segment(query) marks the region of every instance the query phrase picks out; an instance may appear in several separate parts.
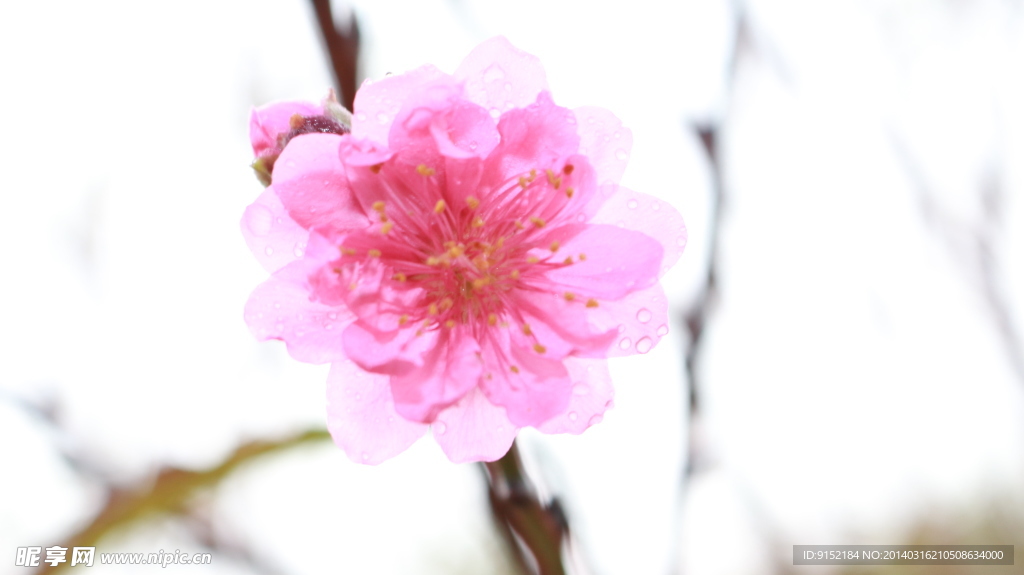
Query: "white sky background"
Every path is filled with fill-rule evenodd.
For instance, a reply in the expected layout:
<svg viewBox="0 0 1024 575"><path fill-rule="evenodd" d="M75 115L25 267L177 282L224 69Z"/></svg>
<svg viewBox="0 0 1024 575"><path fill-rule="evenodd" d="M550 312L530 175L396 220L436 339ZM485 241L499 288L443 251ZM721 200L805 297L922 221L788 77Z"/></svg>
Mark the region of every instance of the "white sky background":
<svg viewBox="0 0 1024 575"><path fill-rule="evenodd" d="M615 362L616 405L603 422L580 437L521 437L551 487L561 494L595 573L765 573L768 540L784 545L846 542L854 529L880 531L891 544L901 524L929 503L958 501L1024 478L1024 374L1016 373L988 293L997 293L1008 324L1024 331L1024 8L1019 1L748 2L749 36L731 90L726 79L734 28L728 2L391 1L355 2L364 34L364 73L372 78L430 63L450 72L477 42L498 33L541 58L558 104L606 106L634 131L634 147L623 184L671 202L687 219L691 244L666 284L678 318L699 286L706 261L710 188L706 160L689 127L694 120L722 119L727 204L721 250L721 305L711 321L702 371L706 383L705 470L694 482L684 519L680 519L679 482L685 439L682 324L651 354ZM240 316L245 299L265 275L245 248L236 222L261 188L248 168L247 110L272 99L321 99L330 81L308 5L305 1L5 3L0 9L0 109L4 113L0 307L0 478L0 558L23 545L54 545L97 509L98 482L69 467L59 455L63 448L117 482L139 479L160 465L211 466L243 439L275 436L323 423L326 368L295 363L277 343L256 344ZM499 544L489 532L481 475L474 465L451 465L429 437L395 459L375 469L354 465L332 446L296 452L234 476L212 500L216 528L283 573L485 573ZM106 550L200 549L181 526L156 526L110 541ZM56 404L61 428L55 430L21 405ZM246 566L216 558L207 572L248 573Z"/></svg>

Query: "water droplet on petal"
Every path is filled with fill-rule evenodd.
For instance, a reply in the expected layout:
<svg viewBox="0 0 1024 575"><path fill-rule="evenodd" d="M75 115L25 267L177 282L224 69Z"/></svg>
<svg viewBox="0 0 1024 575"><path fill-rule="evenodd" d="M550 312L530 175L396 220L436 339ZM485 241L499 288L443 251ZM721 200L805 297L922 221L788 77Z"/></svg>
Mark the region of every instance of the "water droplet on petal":
<svg viewBox="0 0 1024 575"><path fill-rule="evenodd" d="M652 202L651 206L652 210L656 211L660 211L661 208L660 203L656 202Z"/></svg>
<svg viewBox="0 0 1024 575"><path fill-rule="evenodd" d="M267 246L264 251L267 256L271 256L274 254L274 250L272 246Z"/></svg>
<svg viewBox="0 0 1024 575"><path fill-rule="evenodd" d="M273 307L276 309L280 309L281 305L280 302L274 302Z"/></svg>
<svg viewBox="0 0 1024 575"><path fill-rule="evenodd" d="M626 160L628 156L627 152L623 149L618 149L615 153L615 157L619 160Z"/></svg>
<svg viewBox="0 0 1024 575"><path fill-rule="evenodd" d="M385 113L381 112L379 113L378 113L376 117L379 124L383 125L387 124L389 120L389 116Z"/></svg>
<svg viewBox="0 0 1024 575"><path fill-rule="evenodd" d="M357 393L356 395L355 393L355 400L359 401L360 399L361 401L361 394Z"/></svg>
<svg viewBox="0 0 1024 575"><path fill-rule="evenodd" d="M667 325L662 324L664 325L659 326L656 332L658 336L663 336L667 334L669 330L667 326Z"/></svg>
<svg viewBox="0 0 1024 575"><path fill-rule="evenodd" d="M572 411L568 413L568 416L569 420L575 422L578 418L578 416L576 412Z"/></svg>
<svg viewBox="0 0 1024 575"><path fill-rule="evenodd" d="M364 113L358 113L356 114L355 115L355 119L361 122L365 121L366 117Z"/></svg>
<svg viewBox="0 0 1024 575"><path fill-rule="evenodd" d="M433 427L437 435L443 435L447 432L447 427L445 423L441 422L436 422Z"/></svg>
<svg viewBox="0 0 1024 575"><path fill-rule="evenodd" d="M295 166L295 162L290 160L286 162L286 166L290 168L296 167Z"/></svg>
<svg viewBox="0 0 1024 575"><path fill-rule="evenodd" d="M652 318L652 314L649 310L645 308L641 308L637 313L636 317L639 322L644 323L649 322Z"/></svg>
<svg viewBox="0 0 1024 575"><path fill-rule="evenodd" d="M513 87L512 88L512 84L508 82L507 81L504 85L504 90L507 92L511 92Z"/></svg>
<svg viewBox="0 0 1024 575"><path fill-rule="evenodd" d="M621 324L617 326L617 332L620 333L620 334L625 332L626 328L627 327L623 324Z"/></svg>
<svg viewBox="0 0 1024 575"><path fill-rule="evenodd" d="M495 108L491 108L489 112L492 117L492 118L496 119L500 117L501 113L499 109Z"/></svg>
<svg viewBox="0 0 1024 575"><path fill-rule="evenodd" d="M366 461L370 458L369 457L368 453L364 452L361 455L362 459L365 461Z"/></svg>
<svg viewBox="0 0 1024 575"><path fill-rule="evenodd" d="M581 213L576 216L577 221L582 223L583 222L587 219L586 218L585 214Z"/></svg>
<svg viewBox="0 0 1024 575"><path fill-rule="evenodd" d="M629 349L632 344L631 339L627 337L620 340L619 345L619 349L624 350Z"/></svg>
<svg viewBox="0 0 1024 575"><path fill-rule="evenodd" d="M484 71L483 78L484 82L488 83L501 80L505 78L505 73L499 64L493 64Z"/></svg>
<svg viewBox="0 0 1024 575"><path fill-rule="evenodd" d="M678 247L684 247L686 243L686 238L685 236L682 236L678 237L676 242Z"/></svg>
<svg viewBox="0 0 1024 575"><path fill-rule="evenodd" d="M631 209L636 209L638 206L638 201L634 199L630 199L627 203L628 208Z"/></svg>
<svg viewBox="0 0 1024 575"><path fill-rule="evenodd" d="M653 342L650 338L646 336L637 341L636 346L636 350L641 354L646 354L651 350L653 346Z"/></svg>
<svg viewBox="0 0 1024 575"><path fill-rule="evenodd" d="M478 145L479 144L475 141L471 141L468 145L470 149L475 151L477 149Z"/></svg>
<svg viewBox="0 0 1024 575"><path fill-rule="evenodd" d="M326 330L332 330L333 328L333 324L329 323L327 323L323 325Z"/></svg>
<svg viewBox="0 0 1024 575"><path fill-rule="evenodd" d="M294 254L296 258L302 258L304 254L304 250L298 245L296 245L293 250L293 254Z"/></svg>
<svg viewBox="0 0 1024 575"><path fill-rule="evenodd" d="M328 318L332 320L338 319L337 318L337 313L333 312L331 312L328 314Z"/></svg>

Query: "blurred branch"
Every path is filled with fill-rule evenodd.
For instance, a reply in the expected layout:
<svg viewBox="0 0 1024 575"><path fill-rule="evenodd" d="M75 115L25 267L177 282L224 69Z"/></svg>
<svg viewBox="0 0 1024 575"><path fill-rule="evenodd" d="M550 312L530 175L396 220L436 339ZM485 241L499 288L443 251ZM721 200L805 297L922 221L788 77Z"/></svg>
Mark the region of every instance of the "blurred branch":
<svg viewBox="0 0 1024 575"><path fill-rule="evenodd" d="M556 500L546 506L540 502L536 490L524 470L517 446L514 441L509 452L498 461L483 463L488 479L489 500L492 512L522 572L543 575L565 575L566 571L562 561L562 548L568 534L568 527L564 513Z"/></svg>
<svg viewBox="0 0 1024 575"><path fill-rule="evenodd" d="M340 93L340 102L351 112L354 108L354 99L357 87L358 60L360 49L360 33L354 12L350 15L347 30L339 29L333 17L330 0L312 0L313 7L331 64L334 77Z"/></svg>
<svg viewBox="0 0 1024 575"><path fill-rule="evenodd" d="M193 497L202 490L214 487L240 466L265 455L279 452L303 445L327 440L330 436L326 430L315 429L278 441L257 440L244 443L220 464L202 471L192 471L169 467L163 468L152 481L146 481L132 487L112 489L104 507L91 523L59 545L71 549L75 547L93 547L105 536L117 529L163 515L182 515L188 512L189 504ZM45 565L36 573L40 574L56 572L70 564L62 563L55 567Z"/></svg>

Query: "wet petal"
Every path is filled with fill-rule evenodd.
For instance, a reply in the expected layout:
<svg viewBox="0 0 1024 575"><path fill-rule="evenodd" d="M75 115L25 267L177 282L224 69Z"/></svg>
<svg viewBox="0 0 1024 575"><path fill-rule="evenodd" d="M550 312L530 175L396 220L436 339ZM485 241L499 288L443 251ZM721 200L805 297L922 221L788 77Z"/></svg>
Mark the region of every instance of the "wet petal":
<svg viewBox="0 0 1024 575"><path fill-rule="evenodd" d="M568 358L565 363L573 383L571 399L565 411L538 426L539 430L547 434L562 433L579 434L602 420L605 412L613 406L614 392L606 361L601 359Z"/></svg>
<svg viewBox="0 0 1024 575"><path fill-rule="evenodd" d="M610 225L587 225L582 227L581 231L563 243L559 252L575 255L575 263L558 267L546 273L547 280L556 285L581 297L613 300L618 299L633 291L645 289L658 280L663 251L661 244L643 233Z"/></svg>
<svg viewBox="0 0 1024 575"><path fill-rule="evenodd" d="M242 234L248 246L262 266L269 272L273 272L302 256L309 238L309 232L297 224L288 214L272 186L266 189L253 203L246 208L241 221Z"/></svg>
<svg viewBox="0 0 1024 575"><path fill-rule="evenodd" d="M451 461L457 463L477 461L495 461L507 453L519 429L509 421L504 408L495 405L488 401L479 388L473 388L456 403L440 413L432 427L434 438Z"/></svg>
<svg viewBox="0 0 1024 575"><path fill-rule="evenodd" d="M546 76L538 58L514 47L506 38L500 36L489 39L477 46L463 61L454 74L456 80L464 82L467 96L473 101L489 110L499 113L514 107L523 107L533 102L539 93L547 89Z"/></svg>
<svg viewBox="0 0 1024 575"><path fill-rule="evenodd" d="M532 349L524 349L511 342L508 330L495 330L488 341L482 343L482 353L485 367L480 386L490 403L504 407L510 421L519 426L535 426L564 411L569 402L571 391L571 383L566 369L561 361L546 358Z"/></svg>
<svg viewBox="0 0 1024 575"><path fill-rule="evenodd" d="M664 247L664 254L658 273L659 277L676 263L683 252L687 242L687 231L682 217L672 205L655 197L618 186L615 194L608 198L590 222L596 224L608 224L639 231L652 238Z"/></svg>
<svg viewBox="0 0 1024 575"><path fill-rule="evenodd" d="M268 152L276 151L278 144L278 136L291 130L290 121L291 117L296 114L303 116L320 116L323 112L321 105L299 101L285 101L272 103L261 107L252 109L250 116L250 139L254 153L257 157Z"/></svg>
<svg viewBox="0 0 1024 575"><path fill-rule="evenodd" d="M603 357L614 357L648 353L669 332L668 309L667 299L659 283L646 289L631 293L620 299L612 301L600 301L596 308L588 309L588 319L596 329L613 330L613 341Z"/></svg>
<svg viewBox="0 0 1024 575"><path fill-rule="evenodd" d="M580 137L580 153L588 157L597 174L598 185L617 184L625 170L632 145L632 132L627 128L623 127L621 121L612 113L602 108L594 107L582 107L572 110L576 118Z"/></svg>
<svg viewBox="0 0 1024 575"><path fill-rule="evenodd" d="M376 81L366 80L357 91L354 103L352 134L358 138L367 138L385 145L388 141L388 135L395 118L409 96L416 93L420 87L445 75L433 66L427 65L405 73L385 77Z"/></svg>
<svg viewBox="0 0 1024 575"><path fill-rule="evenodd" d="M426 432L427 425L406 420L396 413L387 376L365 372L350 361L340 361L332 364L327 383L327 426L335 442L354 462L375 465L404 451Z"/></svg>
<svg viewBox="0 0 1024 575"><path fill-rule="evenodd" d="M395 399L397 411L408 420L428 422L433 420L441 410L451 405L477 385L482 368L479 346L468 329L460 326L444 332L440 337L438 344L424 355L422 365L403 374L392 377L392 392Z"/></svg>

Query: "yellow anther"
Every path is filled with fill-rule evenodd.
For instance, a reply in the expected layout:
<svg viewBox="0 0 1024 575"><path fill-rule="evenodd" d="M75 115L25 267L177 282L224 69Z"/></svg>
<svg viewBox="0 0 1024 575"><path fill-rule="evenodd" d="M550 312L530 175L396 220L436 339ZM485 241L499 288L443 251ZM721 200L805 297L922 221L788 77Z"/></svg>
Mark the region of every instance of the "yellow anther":
<svg viewBox="0 0 1024 575"><path fill-rule="evenodd" d="M573 263L573 261L572 256L568 256L563 262L564 265L569 265Z"/></svg>
<svg viewBox="0 0 1024 575"><path fill-rule="evenodd" d="M343 271L339 268L336 267L332 268L332 271L337 274L341 274L342 272Z"/></svg>
<svg viewBox="0 0 1024 575"><path fill-rule="evenodd" d="M465 250L465 246L462 244L459 244L450 246L447 253L453 258L457 258L464 254Z"/></svg>
<svg viewBox="0 0 1024 575"><path fill-rule="evenodd" d="M445 297L440 303L440 309L446 311L453 307L454 303L452 299Z"/></svg>
<svg viewBox="0 0 1024 575"><path fill-rule="evenodd" d="M385 202L377 200L372 205L372 209L380 214L383 214L385 210Z"/></svg>
<svg viewBox="0 0 1024 575"><path fill-rule="evenodd" d="M534 344L533 348L537 353L542 354L546 352L546 347L538 343L539 344Z"/></svg>
<svg viewBox="0 0 1024 575"><path fill-rule="evenodd" d="M561 177L555 176L554 172L550 170L546 170L546 173L548 181L556 190L560 188L561 182Z"/></svg>
<svg viewBox="0 0 1024 575"><path fill-rule="evenodd" d="M567 291L564 295L564 299L567 301L574 301L576 296L572 293Z"/></svg>
<svg viewBox="0 0 1024 575"><path fill-rule="evenodd" d="M483 277L481 278L477 278L472 281L472 287L476 290L481 289L491 283L490 277Z"/></svg>
<svg viewBox="0 0 1024 575"><path fill-rule="evenodd" d="M445 326L448 328L452 328L455 326L456 322L453 320L450 319L445 322Z"/></svg>
<svg viewBox="0 0 1024 575"><path fill-rule="evenodd" d="M298 129L303 127L305 123L304 117L297 113L290 116L289 121L289 127L292 129Z"/></svg>
<svg viewBox="0 0 1024 575"><path fill-rule="evenodd" d="M587 257L585 253L581 253L577 256L580 261L584 261L588 258Z"/></svg>
<svg viewBox="0 0 1024 575"><path fill-rule="evenodd" d="M596 299L590 298L586 303L586 307L589 308L595 308L599 306L599 305Z"/></svg>
<svg viewBox="0 0 1024 575"><path fill-rule="evenodd" d="M515 367L514 365L510 367L510 370L514 373L518 374L520 371L520 370L516 365Z"/></svg>
<svg viewBox="0 0 1024 575"><path fill-rule="evenodd" d="M439 264L441 260L437 257L435 256L431 256L427 258L426 263L429 266L435 266Z"/></svg>
<svg viewBox="0 0 1024 575"><path fill-rule="evenodd" d="M350 283L348 287L349 291L355 291L353 290L357 289L357 284L353 282L354 283Z"/></svg>
<svg viewBox="0 0 1024 575"><path fill-rule="evenodd" d="M560 246L560 242L556 240L552 242L549 248L551 252L557 252Z"/></svg>
<svg viewBox="0 0 1024 575"><path fill-rule="evenodd" d="M570 187L567 187L565 191L566 194L568 198L572 198L574 194L574 189Z"/></svg>
<svg viewBox="0 0 1024 575"><path fill-rule="evenodd" d="M400 316L399 321L399 325L404 325L408 322L409 318L408 315L404 314Z"/></svg>
<svg viewBox="0 0 1024 575"><path fill-rule="evenodd" d="M538 258L534 256L529 256L527 259L527 263L534 264L539 262Z"/></svg>
<svg viewBox="0 0 1024 575"><path fill-rule="evenodd" d="M384 234L388 234L391 230L393 227L393 222L388 221L384 223L381 229L381 233Z"/></svg>
<svg viewBox="0 0 1024 575"><path fill-rule="evenodd" d="M417 168L417 172L421 175L427 177L432 176L436 173L434 169L427 166L421 163Z"/></svg>
<svg viewBox="0 0 1024 575"><path fill-rule="evenodd" d="M369 257L378 258L381 256L381 251L377 249L371 249L368 252Z"/></svg>
<svg viewBox="0 0 1024 575"><path fill-rule="evenodd" d="M566 164L563 169L563 172L567 175L573 174L572 173L575 167L571 164Z"/></svg>
<svg viewBox="0 0 1024 575"><path fill-rule="evenodd" d="M528 336L533 334L532 330L529 325L524 323L522 326L522 332Z"/></svg>
<svg viewBox="0 0 1024 575"><path fill-rule="evenodd" d="M524 176L520 176L518 180L519 186L523 188L524 189L528 187L529 185L529 180Z"/></svg>
<svg viewBox="0 0 1024 575"><path fill-rule="evenodd" d="M518 270L513 269L509 274L512 279L515 280L519 279L520 275L520 274L519 270Z"/></svg>
<svg viewBox="0 0 1024 575"><path fill-rule="evenodd" d="M494 313L490 313L487 319L489 327L490 326L495 326L497 323L497 315Z"/></svg>
<svg viewBox="0 0 1024 575"><path fill-rule="evenodd" d="M407 280L407 276L403 273L400 272L395 274L394 275L392 279L396 280L400 282L404 282Z"/></svg>
<svg viewBox="0 0 1024 575"><path fill-rule="evenodd" d="M434 212L438 214L439 214L445 210L446 204L444 200L438 200L434 207Z"/></svg>
<svg viewBox="0 0 1024 575"><path fill-rule="evenodd" d="M525 227L522 222L521 222L517 220L514 223L515 227L520 230L526 229L525 228Z"/></svg>
<svg viewBox="0 0 1024 575"><path fill-rule="evenodd" d="M472 227L477 228L481 227L484 225L484 221L481 217L477 216L478 217L475 217L472 223Z"/></svg>
<svg viewBox="0 0 1024 575"><path fill-rule="evenodd" d="M439 312L438 307L436 303L431 303L428 308L428 314L431 315L438 315Z"/></svg>
<svg viewBox="0 0 1024 575"><path fill-rule="evenodd" d="M541 228L543 228L546 224L544 220L540 218L535 216L531 216L529 219L531 223L533 223L536 227Z"/></svg>
<svg viewBox="0 0 1024 575"><path fill-rule="evenodd" d="M466 202L470 209L475 209L478 207L480 203L478 199L472 196L470 196L466 198Z"/></svg>
<svg viewBox="0 0 1024 575"><path fill-rule="evenodd" d="M529 180L531 181L535 179L537 175L537 173L536 169L531 169L530 171Z"/></svg>
<svg viewBox="0 0 1024 575"><path fill-rule="evenodd" d="M372 173L377 174L381 171L383 164L377 164L370 166L370 168L369 168Z"/></svg>
<svg viewBox="0 0 1024 575"><path fill-rule="evenodd" d="M356 250L342 246L340 250L343 255L354 255L356 252Z"/></svg>

